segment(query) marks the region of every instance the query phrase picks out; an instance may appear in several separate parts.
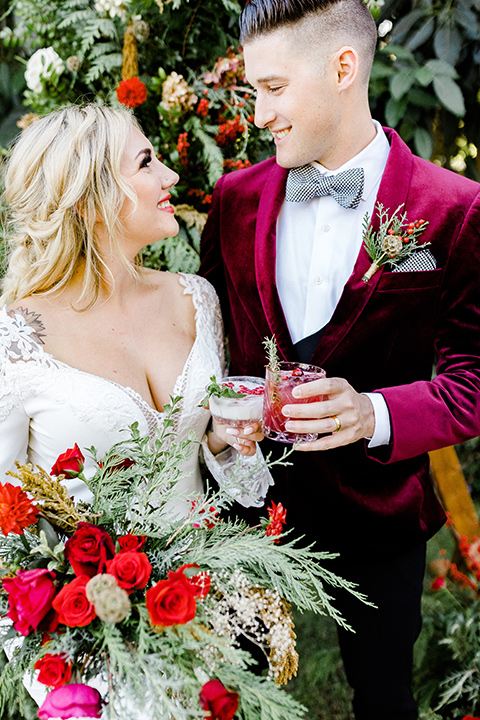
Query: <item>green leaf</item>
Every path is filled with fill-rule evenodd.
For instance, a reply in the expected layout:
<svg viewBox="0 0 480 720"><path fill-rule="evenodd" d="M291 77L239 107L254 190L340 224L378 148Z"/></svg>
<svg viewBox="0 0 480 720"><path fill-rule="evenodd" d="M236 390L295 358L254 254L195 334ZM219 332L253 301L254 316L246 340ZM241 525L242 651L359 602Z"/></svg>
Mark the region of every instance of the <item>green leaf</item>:
<svg viewBox="0 0 480 720"><path fill-rule="evenodd" d="M383 48L382 48L381 52L388 55L394 55L397 59L402 60L409 60L414 62L415 60L413 53L408 49L399 45L393 44L388 44Z"/></svg>
<svg viewBox="0 0 480 720"><path fill-rule="evenodd" d="M433 140L431 134L425 129L418 126L415 130L414 138L415 148L418 155L423 158L429 160L433 153Z"/></svg>
<svg viewBox="0 0 480 720"><path fill-rule="evenodd" d="M391 94L395 100L400 100L411 88L415 80L415 73L409 69L407 70L403 70L393 77L390 82L390 88Z"/></svg>
<svg viewBox="0 0 480 720"><path fill-rule="evenodd" d="M445 76L450 78L455 79L459 77L457 72L455 68L449 63L439 59L432 59L427 62L425 66L431 70L435 76Z"/></svg>
<svg viewBox="0 0 480 720"><path fill-rule="evenodd" d="M466 110L463 95L460 87L454 80L445 76L434 77L433 85L436 95L444 107L458 117L464 117Z"/></svg>
<svg viewBox="0 0 480 720"><path fill-rule="evenodd" d="M398 101L394 98L390 97L386 104L385 111L385 118L388 126L395 128L403 116L405 112L407 105L407 99L404 97Z"/></svg>
<svg viewBox="0 0 480 720"><path fill-rule="evenodd" d="M419 20L425 16L427 11L426 8L419 8L407 14L394 24L392 31L392 37L395 42L403 42L414 26Z"/></svg>
<svg viewBox="0 0 480 720"><path fill-rule="evenodd" d="M435 21L433 17L430 17L410 36L408 40L405 44L405 47L413 51L417 50L417 49L428 41L432 35L435 29Z"/></svg>
<svg viewBox="0 0 480 720"><path fill-rule="evenodd" d="M434 75L432 69L427 66L423 66L418 68L415 72L415 79L424 87L428 86L432 82Z"/></svg>
<svg viewBox="0 0 480 720"><path fill-rule="evenodd" d="M37 528L39 533L43 531L45 534L46 541L50 549L54 550L59 543L59 539L52 525L43 517L39 517L37 524Z"/></svg>
<svg viewBox="0 0 480 720"><path fill-rule="evenodd" d="M434 49L437 57L445 62L455 66L459 59L462 48L462 36L455 24L452 22L445 22L436 33L434 39Z"/></svg>

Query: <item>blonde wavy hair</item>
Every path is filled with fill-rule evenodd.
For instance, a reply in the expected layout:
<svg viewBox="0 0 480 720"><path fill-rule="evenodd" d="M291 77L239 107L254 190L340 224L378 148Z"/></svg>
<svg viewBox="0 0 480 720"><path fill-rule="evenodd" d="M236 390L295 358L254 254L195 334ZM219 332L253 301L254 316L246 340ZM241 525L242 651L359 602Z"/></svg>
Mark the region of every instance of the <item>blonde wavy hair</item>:
<svg viewBox="0 0 480 720"><path fill-rule="evenodd" d="M132 126L139 127L128 110L91 105L65 107L46 116L31 125L19 136L5 169L5 197L9 207L7 242L7 270L1 286L0 306L34 294L51 294L64 288L71 280L80 262L85 262L82 291L77 303L84 309L92 306L98 297L100 284L108 271L99 251L95 235L95 222L101 217L113 245L134 276L138 270L129 263L118 242L121 225L119 213L126 196L136 203L135 193L120 173L120 164Z"/></svg>

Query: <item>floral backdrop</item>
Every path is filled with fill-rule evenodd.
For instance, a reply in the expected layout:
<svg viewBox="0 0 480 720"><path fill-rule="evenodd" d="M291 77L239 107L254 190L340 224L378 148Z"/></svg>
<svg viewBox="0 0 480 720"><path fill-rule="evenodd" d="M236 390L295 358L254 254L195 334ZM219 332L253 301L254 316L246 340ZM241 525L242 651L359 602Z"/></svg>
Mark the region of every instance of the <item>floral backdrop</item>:
<svg viewBox="0 0 480 720"><path fill-rule="evenodd" d="M237 28L243 0L3 0L8 12L0 16L0 97L6 116L0 119L0 145L6 146L14 133L42 114L69 102L90 101L131 106L162 160L181 175L174 200L182 228L176 240L157 243L145 251L145 263L174 270L196 271L200 236L216 180L225 172L232 172L274 154L269 131L257 129L253 123L254 103L251 89L246 82ZM379 44L371 82L371 101L375 117L396 129L418 154L474 176L478 173L475 161L479 135L477 95L480 58L479 0L449 0L448 4L417 0L365 0L378 24Z"/></svg>

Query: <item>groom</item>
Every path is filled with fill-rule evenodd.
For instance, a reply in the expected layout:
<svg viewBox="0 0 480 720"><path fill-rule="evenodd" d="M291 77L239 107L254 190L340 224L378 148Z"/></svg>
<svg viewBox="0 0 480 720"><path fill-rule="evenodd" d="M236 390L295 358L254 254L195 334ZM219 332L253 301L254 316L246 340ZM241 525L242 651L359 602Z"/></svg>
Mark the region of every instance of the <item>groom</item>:
<svg viewBox="0 0 480 720"><path fill-rule="evenodd" d="M368 103L368 84L377 38L375 24L363 0L249 0L240 19L247 78L257 92L255 123L272 131L277 157L219 179L202 244L202 273L214 284L220 297L229 338L232 374L264 375L263 338L275 336L281 359L306 361L325 368L328 377L305 385L301 396L324 394L324 402L284 407L291 431L321 433L318 440L302 445L294 454L291 466L279 470L269 498L286 506L289 525L324 549L341 553L332 569L355 581L377 606L374 610L339 594L336 603L356 632L339 631L340 644L349 682L353 688L356 720L412 720L418 716L411 689L412 649L421 625L420 606L426 542L445 521L429 478L428 451L464 441L480 433L480 202L479 185L414 156L396 133L372 121ZM398 268L384 263L367 283L362 279L372 262L363 245L362 220L368 212L374 230L379 230L378 205L391 217L395 211L406 214L406 224L423 222L418 247Z"/></svg>

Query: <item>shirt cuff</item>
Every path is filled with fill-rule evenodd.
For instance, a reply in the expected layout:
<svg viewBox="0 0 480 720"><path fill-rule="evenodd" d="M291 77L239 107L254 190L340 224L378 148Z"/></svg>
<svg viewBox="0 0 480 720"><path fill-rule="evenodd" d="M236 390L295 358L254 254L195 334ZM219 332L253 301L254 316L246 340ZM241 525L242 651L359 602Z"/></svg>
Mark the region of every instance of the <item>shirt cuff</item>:
<svg viewBox="0 0 480 720"><path fill-rule="evenodd" d="M361 393L369 398L373 406L375 425L373 436L369 439L368 448L372 448L389 444L391 437L391 427L389 411L385 399L381 393Z"/></svg>

